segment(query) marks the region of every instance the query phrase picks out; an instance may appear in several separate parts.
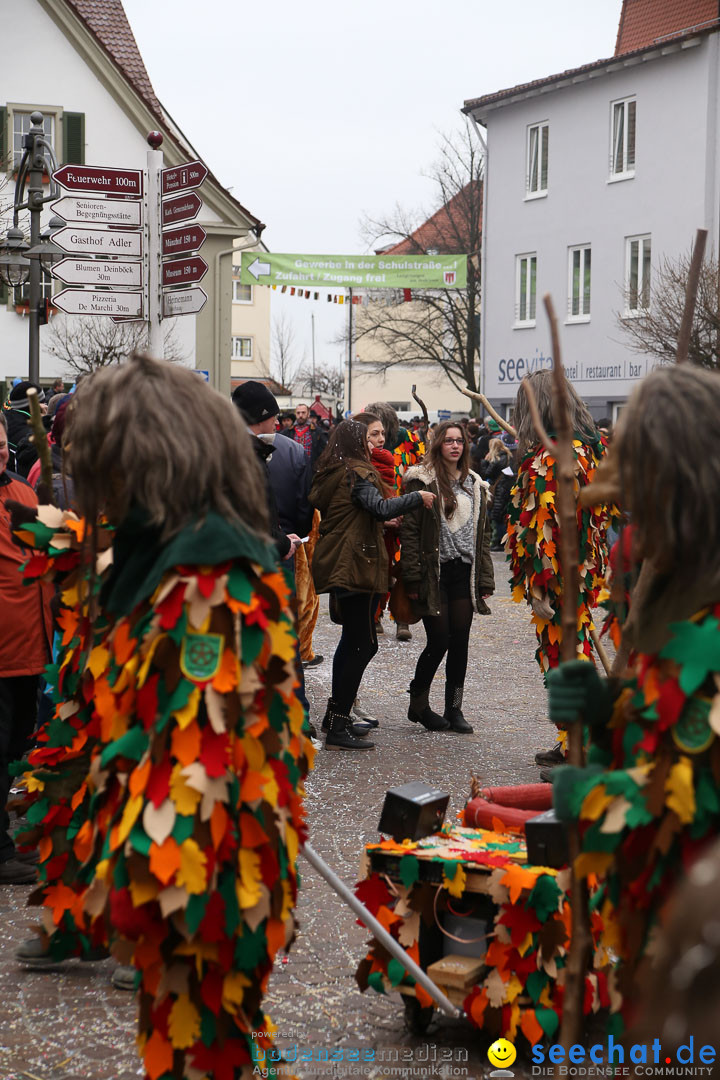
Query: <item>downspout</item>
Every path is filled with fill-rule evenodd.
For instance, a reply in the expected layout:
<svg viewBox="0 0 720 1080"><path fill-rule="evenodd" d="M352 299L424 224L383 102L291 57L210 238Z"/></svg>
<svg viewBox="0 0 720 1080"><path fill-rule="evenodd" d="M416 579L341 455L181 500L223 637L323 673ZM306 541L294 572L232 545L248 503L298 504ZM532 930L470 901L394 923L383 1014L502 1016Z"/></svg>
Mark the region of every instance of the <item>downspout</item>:
<svg viewBox="0 0 720 1080"><path fill-rule="evenodd" d="M481 145L484 159L483 178L483 199L481 245L481 269L480 324L481 329L480 350L480 378L479 389L481 393L485 393L486 342L485 301L487 277L486 273L487 257L487 248L485 240L486 230L488 194L488 172L489 156L487 143L481 132L481 128L474 116L471 112L470 117Z"/></svg>
<svg viewBox="0 0 720 1080"><path fill-rule="evenodd" d="M221 367L221 345L220 338L221 316L221 260L229 255L251 248L260 242L260 237L265 227L261 222L253 229L249 229L243 234L243 238L253 235L249 242L218 251L215 256L214 278L215 296L213 348L211 379L211 384L215 389L219 389L219 379Z"/></svg>

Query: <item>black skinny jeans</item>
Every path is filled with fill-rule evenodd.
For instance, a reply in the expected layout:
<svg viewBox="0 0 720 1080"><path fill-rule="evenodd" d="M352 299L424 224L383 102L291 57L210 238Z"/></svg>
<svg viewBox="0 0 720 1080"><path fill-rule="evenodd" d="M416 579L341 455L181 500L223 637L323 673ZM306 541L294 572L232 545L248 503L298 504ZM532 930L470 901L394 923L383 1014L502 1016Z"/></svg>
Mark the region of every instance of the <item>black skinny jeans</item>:
<svg viewBox="0 0 720 1080"><path fill-rule="evenodd" d="M9 818L6 808L10 785L9 763L23 758L30 746L37 715L37 696L39 676L0 677L0 863L14 857L15 847L9 832Z"/></svg>
<svg viewBox="0 0 720 1080"><path fill-rule="evenodd" d="M342 633L333 658L332 683L332 699L341 713L348 715L357 695L364 672L378 650L377 638L375 628L374 615L381 594L345 592L339 590L336 599L342 623Z"/></svg>
<svg viewBox="0 0 720 1080"><path fill-rule="evenodd" d="M455 691L461 691L464 685L467 667L469 638L473 615L470 587L471 565L458 559L440 565L440 615L422 618L428 641L418 660L413 685L421 691L429 687L446 653L446 705L452 705Z"/></svg>

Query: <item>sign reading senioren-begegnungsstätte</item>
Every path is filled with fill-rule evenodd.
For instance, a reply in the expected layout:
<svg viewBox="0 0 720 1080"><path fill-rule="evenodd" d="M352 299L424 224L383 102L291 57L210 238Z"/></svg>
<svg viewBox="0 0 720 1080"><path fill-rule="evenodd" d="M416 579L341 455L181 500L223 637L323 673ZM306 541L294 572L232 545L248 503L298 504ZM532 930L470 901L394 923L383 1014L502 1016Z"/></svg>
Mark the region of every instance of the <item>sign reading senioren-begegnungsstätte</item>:
<svg viewBox="0 0 720 1080"><path fill-rule="evenodd" d="M247 284L359 288L371 289L392 288L436 289L463 289L467 283L467 255L385 255L365 256L282 254L271 252L242 252L241 282Z"/></svg>

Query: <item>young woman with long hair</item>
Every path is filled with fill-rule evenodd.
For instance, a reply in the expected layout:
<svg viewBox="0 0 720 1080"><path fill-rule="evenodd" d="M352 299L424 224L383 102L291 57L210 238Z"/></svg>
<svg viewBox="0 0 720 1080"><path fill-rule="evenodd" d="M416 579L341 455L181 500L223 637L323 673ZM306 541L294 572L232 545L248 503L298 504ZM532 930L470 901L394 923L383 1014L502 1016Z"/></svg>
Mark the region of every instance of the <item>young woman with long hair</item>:
<svg viewBox="0 0 720 1080"><path fill-rule="evenodd" d="M473 612L490 613L484 599L494 592L494 572L490 553L491 531L488 516L488 485L469 468L470 444L464 428L451 420L437 425L430 448L422 464L406 470L404 481L407 492L431 493L437 496L432 514L405 513L401 527L401 573L408 593L424 624L428 642L419 658L410 688L409 719L431 730L471 734L473 729L462 713L463 693ZM445 709L442 716L432 710L428 702L431 683L446 653Z"/></svg>
<svg viewBox="0 0 720 1080"><path fill-rule="evenodd" d="M542 446L535 431L524 386L532 386L544 428L553 432L552 387L553 371L542 370L525 377L520 384L516 401L515 420L518 436L518 475L508 506L506 550L510 559L512 595L516 602L526 602L532 609L532 620L538 639L536 658L544 675L559 664L562 638L561 611L563 588L559 562L559 525L556 500L557 482L555 458ZM591 508L577 508L579 552L579 593L577 599L577 657L592 660L590 631L593 627L591 609L596 606L605 581L608 555L607 531L612 519L612 509L603 503ZM566 382L572 429L577 489L582 489L591 481L605 449L604 443L589 412L570 382ZM535 756L538 765L551 766L564 761L562 737L556 746Z"/></svg>
<svg viewBox="0 0 720 1080"><path fill-rule="evenodd" d="M365 670L378 649L373 617L380 597L388 591L388 557L383 538L382 523L415 509L420 516L426 506L431 508L436 496L428 491L385 499L382 481L371 463L365 424L354 420L340 422L331 435L328 446L319 459L309 499L320 511L322 518L312 568L316 591L330 593L334 619L342 624L342 633L333 660L332 693L322 726L327 733L325 749L363 750L374 746L354 731L350 712Z"/></svg>

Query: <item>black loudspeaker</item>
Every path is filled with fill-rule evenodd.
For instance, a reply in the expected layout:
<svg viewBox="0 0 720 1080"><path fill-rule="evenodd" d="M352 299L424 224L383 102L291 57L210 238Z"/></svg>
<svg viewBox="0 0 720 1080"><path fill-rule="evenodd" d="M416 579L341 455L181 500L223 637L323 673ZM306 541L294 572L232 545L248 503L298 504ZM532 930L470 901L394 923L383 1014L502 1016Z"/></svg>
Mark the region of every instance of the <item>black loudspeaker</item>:
<svg viewBox="0 0 720 1080"><path fill-rule="evenodd" d="M378 828L380 832L391 835L397 843L407 839L415 841L439 831L443 823L449 800L449 794L439 791L422 782L417 781L404 784L387 791Z"/></svg>
<svg viewBox="0 0 720 1080"><path fill-rule="evenodd" d="M537 866L545 866L553 868L561 868L568 865L569 855L567 828L556 816L555 810L551 809L528 820L525 824L525 830L528 858L528 863Z"/></svg>

